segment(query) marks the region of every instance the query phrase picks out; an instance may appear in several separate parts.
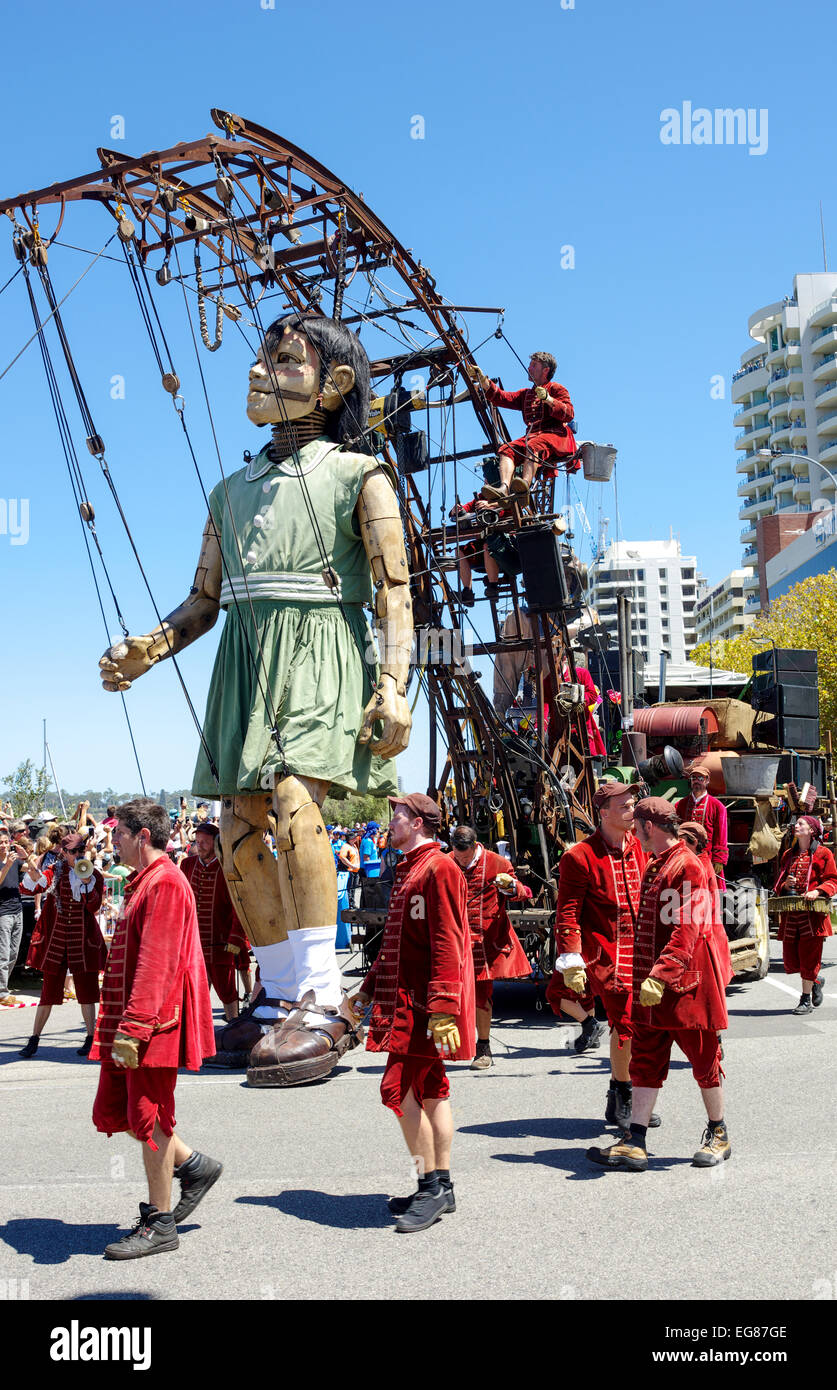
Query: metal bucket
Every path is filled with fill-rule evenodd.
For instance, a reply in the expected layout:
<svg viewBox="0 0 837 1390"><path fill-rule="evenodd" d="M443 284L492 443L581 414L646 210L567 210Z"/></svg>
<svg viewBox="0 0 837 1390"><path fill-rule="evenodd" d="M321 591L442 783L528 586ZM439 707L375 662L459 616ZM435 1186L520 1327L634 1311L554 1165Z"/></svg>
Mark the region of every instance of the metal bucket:
<svg viewBox="0 0 837 1390"><path fill-rule="evenodd" d="M586 441L580 445L579 452L582 464L583 475L586 480L606 482L610 480L616 460L617 450L613 445L599 445L590 441Z"/></svg>
<svg viewBox="0 0 837 1390"><path fill-rule="evenodd" d="M724 758L722 764L723 775L728 795L758 796L769 796L774 792L780 760L779 756L756 754L742 754L737 757L733 755Z"/></svg>

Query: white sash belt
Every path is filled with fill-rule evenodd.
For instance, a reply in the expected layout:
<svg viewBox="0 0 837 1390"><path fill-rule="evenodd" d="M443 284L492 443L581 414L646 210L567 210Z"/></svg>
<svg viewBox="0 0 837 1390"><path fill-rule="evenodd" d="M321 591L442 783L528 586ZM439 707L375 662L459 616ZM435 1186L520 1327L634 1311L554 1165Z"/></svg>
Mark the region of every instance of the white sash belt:
<svg viewBox="0 0 837 1390"><path fill-rule="evenodd" d="M222 607L247 604L248 600L276 600L288 602L312 602L337 604L340 593L340 584L334 589L329 587L321 575L289 572L273 572L269 574L250 573L246 578L236 575L230 580L224 579L221 586L220 603Z"/></svg>

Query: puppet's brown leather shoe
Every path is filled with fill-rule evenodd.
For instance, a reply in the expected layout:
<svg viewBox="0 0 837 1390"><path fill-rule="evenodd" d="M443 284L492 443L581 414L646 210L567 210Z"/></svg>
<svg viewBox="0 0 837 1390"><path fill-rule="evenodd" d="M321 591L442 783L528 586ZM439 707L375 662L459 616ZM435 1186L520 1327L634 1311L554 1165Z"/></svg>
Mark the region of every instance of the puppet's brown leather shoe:
<svg viewBox="0 0 837 1390"><path fill-rule="evenodd" d="M258 1041L252 1050L247 1075L249 1085L267 1087L281 1087L307 1083L328 1076L345 1052L363 1040L363 1029L357 1025L345 995L338 1009L317 1006L313 991L309 991L281 1025L276 1025Z"/></svg>

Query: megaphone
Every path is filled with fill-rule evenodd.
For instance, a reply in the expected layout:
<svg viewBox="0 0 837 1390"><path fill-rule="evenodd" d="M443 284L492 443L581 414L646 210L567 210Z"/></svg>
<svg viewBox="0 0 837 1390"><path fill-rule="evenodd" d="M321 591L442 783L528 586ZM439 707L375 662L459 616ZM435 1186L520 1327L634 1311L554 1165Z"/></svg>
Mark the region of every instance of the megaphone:
<svg viewBox="0 0 837 1390"><path fill-rule="evenodd" d="M666 745L661 753L638 763L637 768L641 780L650 785L657 782L669 780L676 780L684 775L684 764L681 755L674 747Z"/></svg>
<svg viewBox="0 0 837 1390"><path fill-rule="evenodd" d="M78 878L86 882L93 876L94 870L94 864L88 859L82 858L75 861L74 869Z"/></svg>

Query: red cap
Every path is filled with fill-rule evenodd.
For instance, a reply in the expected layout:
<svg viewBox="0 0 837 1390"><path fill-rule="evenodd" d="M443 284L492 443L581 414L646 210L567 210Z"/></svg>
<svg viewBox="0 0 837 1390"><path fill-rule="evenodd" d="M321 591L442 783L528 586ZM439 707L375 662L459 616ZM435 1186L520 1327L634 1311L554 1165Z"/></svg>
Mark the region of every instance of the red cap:
<svg viewBox="0 0 837 1390"><path fill-rule="evenodd" d="M664 828L676 829L679 823L676 811L673 803L661 797L648 797L639 801L635 810L635 817L655 824Z"/></svg>
<svg viewBox="0 0 837 1390"><path fill-rule="evenodd" d="M807 814L797 817L796 825L803 823L807 824L813 836L819 839L822 839L824 832L822 821L814 815Z"/></svg>
<svg viewBox="0 0 837 1390"><path fill-rule="evenodd" d="M688 767L687 774L690 777L696 774L706 777L707 779L711 777L711 770L707 763L703 762L698 758Z"/></svg>
<svg viewBox="0 0 837 1390"><path fill-rule="evenodd" d="M709 837L705 827L696 822L685 822L680 825L678 832L680 838L685 838L685 833L688 833L695 842L696 840L698 852L705 850L709 841Z"/></svg>
<svg viewBox="0 0 837 1390"><path fill-rule="evenodd" d="M405 806L416 816L421 816L427 824L438 830L441 825L441 811L438 803L425 794L419 793L411 793L387 797L391 806L395 808L401 805Z"/></svg>
<svg viewBox="0 0 837 1390"><path fill-rule="evenodd" d="M637 787L612 779L608 779L599 784L593 796L593 807L599 809L603 803L621 794L630 793L637 797Z"/></svg>

